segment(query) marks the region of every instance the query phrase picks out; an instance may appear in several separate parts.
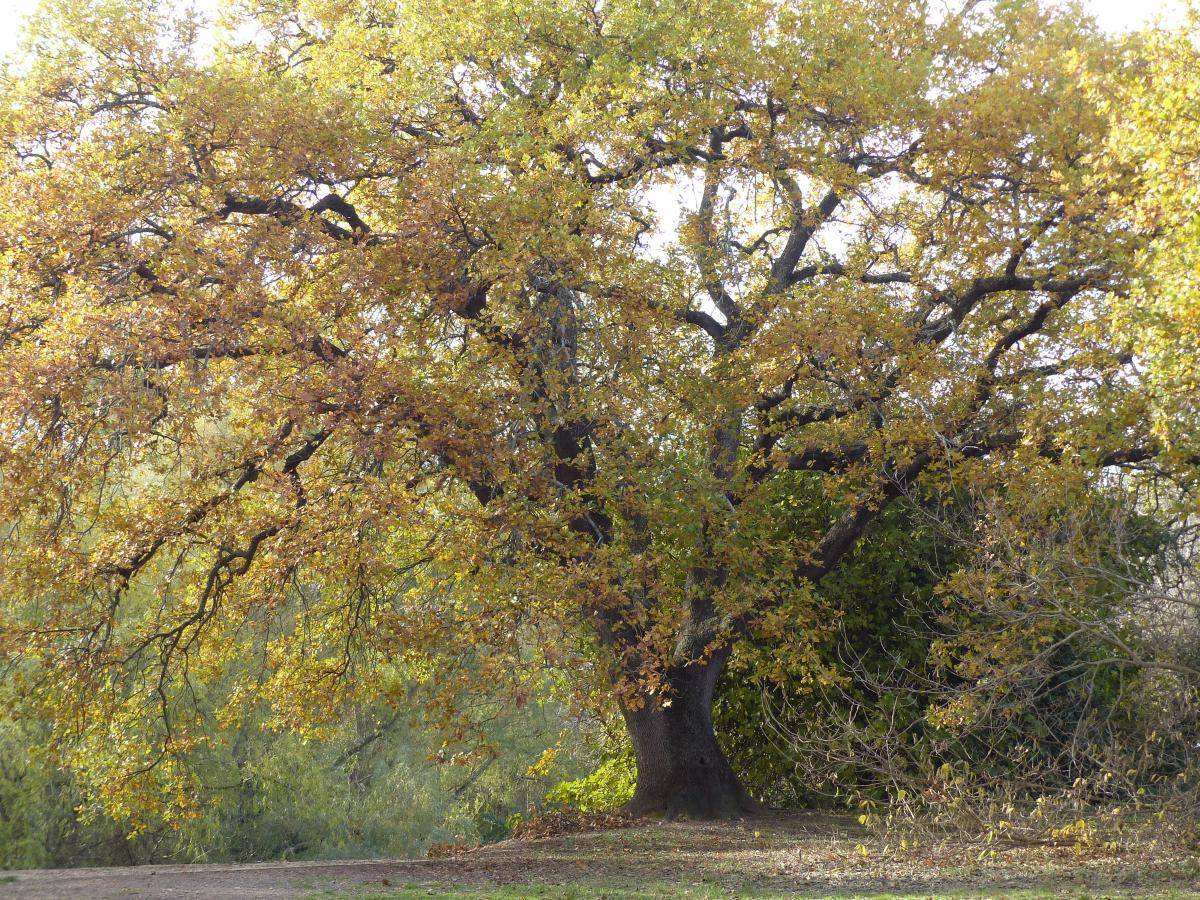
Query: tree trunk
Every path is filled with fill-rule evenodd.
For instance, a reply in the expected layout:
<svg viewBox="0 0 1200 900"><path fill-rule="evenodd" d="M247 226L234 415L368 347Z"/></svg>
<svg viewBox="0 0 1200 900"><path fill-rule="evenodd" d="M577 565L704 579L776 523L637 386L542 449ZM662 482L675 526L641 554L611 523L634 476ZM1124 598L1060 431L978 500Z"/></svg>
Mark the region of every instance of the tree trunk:
<svg viewBox="0 0 1200 900"><path fill-rule="evenodd" d="M622 710L635 750L637 777L635 793L625 810L636 815L662 815L668 818L733 818L757 811L757 805L744 790L716 740L712 717L712 701L717 678L728 654L728 650L718 653L706 663L675 668L667 673L672 692L660 702L658 697L647 697L640 708Z"/></svg>

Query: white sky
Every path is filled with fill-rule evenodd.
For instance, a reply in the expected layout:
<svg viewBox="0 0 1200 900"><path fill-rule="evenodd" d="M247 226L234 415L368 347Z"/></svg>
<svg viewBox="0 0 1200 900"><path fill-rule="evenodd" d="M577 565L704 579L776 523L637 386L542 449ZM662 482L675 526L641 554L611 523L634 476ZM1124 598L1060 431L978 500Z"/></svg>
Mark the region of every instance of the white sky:
<svg viewBox="0 0 1200 900"><path fill-rule="evenodd" d="M1095 15L1104 27L1114 31L1133 28L1150 21L1161 14L1165 21L1179 20L1182 0L1083 0L1083 5ZM7 54L16 43L20 22L25 15L38 4L38 0L0 0L0 54ZM200 8L214 5L213 0L195 0L195 5Z"/></svg>

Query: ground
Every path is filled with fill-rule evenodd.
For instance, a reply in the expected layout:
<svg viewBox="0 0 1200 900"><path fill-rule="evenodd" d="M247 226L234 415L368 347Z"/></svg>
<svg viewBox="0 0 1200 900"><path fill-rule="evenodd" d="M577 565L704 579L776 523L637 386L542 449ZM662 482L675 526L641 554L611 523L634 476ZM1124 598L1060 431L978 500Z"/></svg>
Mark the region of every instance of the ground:
<svg viewBox="0 0 1200 900"><path fill-rule="evenodd" d="M591 898L860 897L883 898L914 897L1151 897L1200 899L1200 854L1169 852L1147 844L1125 851L1103 851L1048 844L997 847L993 850L942 842L934 849L883 849L861 832L852 818L807 813L758 818L733 824L653 823L537 839L512 840L436 859L316 862L243 865L147 866L127 868L26 871L0 874L0 898L233 897L364 898Z"/></svg>

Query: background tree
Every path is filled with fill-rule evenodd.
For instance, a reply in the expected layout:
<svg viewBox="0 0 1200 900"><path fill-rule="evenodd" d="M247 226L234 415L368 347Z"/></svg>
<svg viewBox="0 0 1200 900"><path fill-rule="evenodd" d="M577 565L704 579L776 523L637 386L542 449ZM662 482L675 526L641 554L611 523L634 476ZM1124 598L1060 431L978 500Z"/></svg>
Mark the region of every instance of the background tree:
<svg viewBox="0 0 1200 900"><path fill-rule="evenodd" d="M1068 458L1085 470L1191 459L1179 432L1153 432L1130 336L1110 327L1143 237L1110 209L1128 169L1094 162L1109 133L1108 114L1086 84L1117 69L1118 55L1080 15L1022 2L934 10L919 2L563 2L234 4L214 31L158 2L55 2L5 86L0 248L4 255L0 411L3 649L57 730L60 747L112 804L143 802L188 776L174 762L204 734L193 686L259 646L261 672L230 685L217 717L236 720L254 699L272 703L274 724L310 729L348 702L396 691L387 667L422 678L429 714L462 739L480 686L522 705L549 683L573 700L613 691L638 762L634 811L724 816L751 805L712 733L713 686L738 639L802 634L818 625L811 587L835 569L885 507L918 485L978 477L998 462L1019 483L1022 458ZM799 479L830 511L806 533L780 536L772 515Z"/></svg>
<svg viewBox="0 0 1200 900"><path fill-rule="evenodd" d="M199 746L175 759L188 772L190 797L119 811L99 805L85 777L59 767L43 752L52 724L27 717L0 725L0 869L137 864L419 856L438 845L470 846L506 838L558 779L592 762L580 743L564 745L551 764L532 766L565 724L554 705L511 710L488 725L489 754L464 768L439 763L442 734L419 726L419 710L378 704L350 707L341 721L326 723L320 742L262 727L268 709L257 709L225 727L210 721ZM221 700L220 683L204 691Z"/></svg>
<svg viewBox="0 0 1200 900"><path fill-rule="evenodd" d="M1166 818L1183 831L1196 823L1197 779L1192 748L1197 739L1200 627L1195 580L1195 523L1186 517L1173 521L1152 505L1154 482L1141 475L1097 486L1078 467L1042 458L1027 465L1017 488L1001 469L950 496L917 495L892 505L817 593L827 608L828 628L810 637L815 663L800 656L780 674L779 655L771 644L739 652L718 689L718 720L725 748L753 791L782 803L858 803L886 810L883 824L955 826L954 834L1020 832L1032 839L1083 820L1112 830Z"/></svg>

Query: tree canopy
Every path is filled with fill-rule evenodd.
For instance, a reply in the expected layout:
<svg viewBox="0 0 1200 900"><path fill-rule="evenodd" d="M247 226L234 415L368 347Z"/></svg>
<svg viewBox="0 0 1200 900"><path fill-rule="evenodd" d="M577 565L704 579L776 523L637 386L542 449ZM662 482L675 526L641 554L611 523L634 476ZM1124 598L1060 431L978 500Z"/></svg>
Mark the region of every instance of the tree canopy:
<svg viewBox="0 0 1200 900"><path fill-rule="evenodd" d="M1169 187L1175 163L1150 161L1122 131L1196 99L1156 103L1141 44L1117 45L1077 12L1028 2L932 4L910 0L507 0L503 3L375 0L233 3L210 25L152 0L63 0L47 5L5 82L0 110L0 518L7 532L0 561L0 650L20 674L17 687L57 722L60 749L120 805L187 779L172 761L199 738L193 691L236 659L259 659L228 687L221 718L267 701L277 724L310 731L349 696L386 696L411 676L427 689L429 714L462 737L479 690L520 705L546 690L579 702L608 690L626 720L638 763L634 809L716 816L750 805L712 734L712 686L737 641L752 634L801 655L818 622L811 587L836 568L887 506L912 492L985 481L1015 491L1120 466L1177 478L1185 501L1200 442L1194 425L1195 353L1172 351L1175 332L1197 316L1193 288L1158 294L1171 314L1146 317L1144 268L1164 221L1128 205L1152 177ZM778 528L780 509L816 501L824 512L803 532ZM1115 85L1131 91L1138 118L1127 120Z"/></svg>

